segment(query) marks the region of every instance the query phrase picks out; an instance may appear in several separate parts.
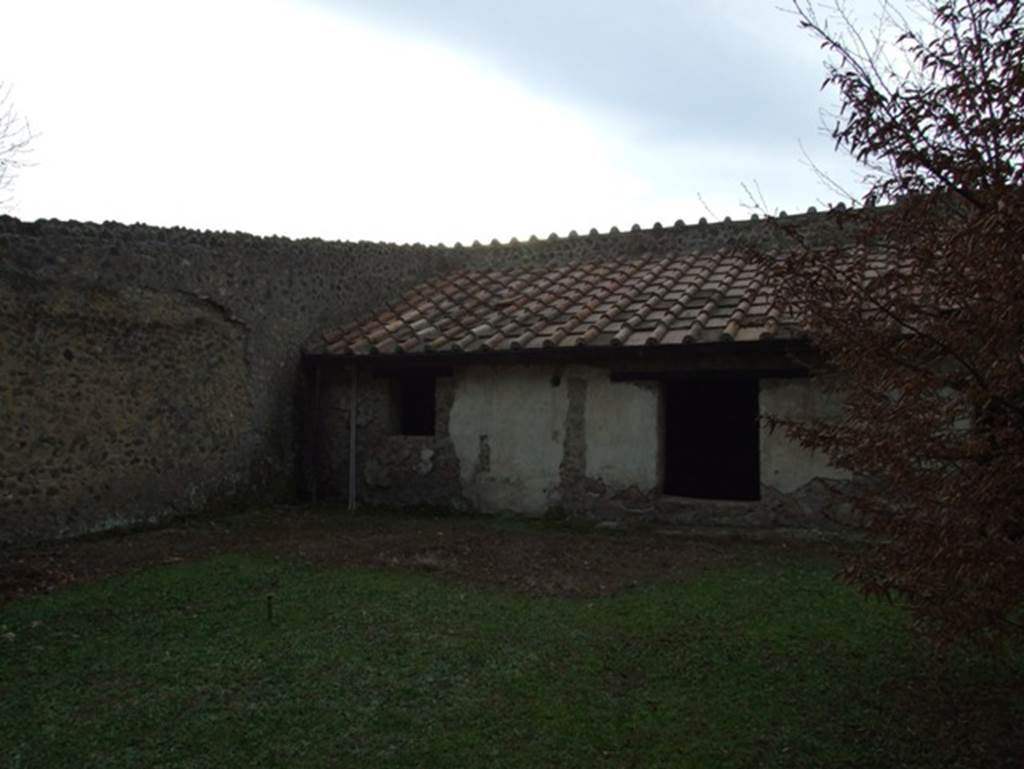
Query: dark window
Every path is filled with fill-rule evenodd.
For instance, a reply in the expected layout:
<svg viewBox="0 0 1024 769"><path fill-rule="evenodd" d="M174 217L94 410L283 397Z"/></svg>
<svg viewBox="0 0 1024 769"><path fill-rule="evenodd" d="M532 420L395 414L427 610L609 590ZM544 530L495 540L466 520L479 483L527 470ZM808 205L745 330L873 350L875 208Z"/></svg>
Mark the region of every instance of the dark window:
<svg viewBox="0 0 1024 769"><path fill-rule="evenodd" d="M670 381L664 383L664 494L722 500L757 500L760 496L759 464L758 381L749 379Z"/></svg>
<svg viewBox="0 0 1024 769"><path fill-rule="evenodd" d="M397 378L394 389L395 393L397 424L397 433L403 435L415 435L426 436L435 434L436 388L436 378L432 375L406 375Z"/></svg>

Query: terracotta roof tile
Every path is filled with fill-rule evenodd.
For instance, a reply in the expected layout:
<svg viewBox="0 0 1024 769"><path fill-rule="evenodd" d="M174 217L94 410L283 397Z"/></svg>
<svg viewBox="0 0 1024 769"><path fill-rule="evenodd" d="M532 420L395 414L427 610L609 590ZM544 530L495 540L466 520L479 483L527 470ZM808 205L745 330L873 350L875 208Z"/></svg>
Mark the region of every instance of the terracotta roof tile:
<svg viewBox="0 0 1024 769"><path fill-rule="evenodd" d="M676 345L693 343L758 341L789 331L754 266L723 252L704 254L662 254L593 262L580 261L557 266L455 271L417 286L382 311L323 334L325 353L343 355L461 352L600 347Z"/></svg>

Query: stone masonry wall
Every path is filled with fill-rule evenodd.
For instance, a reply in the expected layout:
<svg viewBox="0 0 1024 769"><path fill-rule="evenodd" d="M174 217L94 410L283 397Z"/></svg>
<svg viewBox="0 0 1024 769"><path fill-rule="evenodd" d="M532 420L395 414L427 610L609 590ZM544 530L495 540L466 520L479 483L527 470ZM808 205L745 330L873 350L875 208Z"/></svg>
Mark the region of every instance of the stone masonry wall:
<svg viewBox="0 0 1024 769"><path fill-rule="evenodd" d="M424 506L465 509L459 482L459 467L449 432L450 413L454 397L453 377L438 377L436 388L435 435L426 436L397 435L394 428L395 414L391 397L393 382L389 377L374 377L363 370L357 382L356 416L357 493L359 505ZM319 496L344 498L348 494L351 384L351 373L346 368L325 366L322 372L318 405L315 459L316 492Z"/></svg>
<svg viewBox="0 0 1024 769"><path fill-rule="evenodd" d="M514 264L628 256L649 250L704 251L739 242L783 245L788 237L782 228L760 222L681 225L500 244L442 247L293 240L110 223L26 222L0 216L0 543L66 536L205 508L231 497L268 500L293 498L299 481L300 408L306 393L299 366L302 346L322 330L370 312L418 282L457 266L499 267ZM785 220L813 237L834 238L834 231L818 217L804 215ZM401 456L419 467L426 451L436 451L429 461L445 467L444 451L424 445L419 458ZM381 462L407 448L383 443Z"/></svg>
<svg viewBox="0 0 1024 769"><path fill-rule="evenodd" d="M245 333L243 325L225 317L217 307L197 299L137 289L114 291L93 286L73 287L11 275L0 286L0 307L15 333L4 337L0 367L4 375L3 400L4 425L0 443L0 505L5 537L21 539L52 533L73 533L120 525L154 513L146 503L156 498L172 510L185 510L207 494L237 489L251 477L246 456L258 450L255 434L244 426L255 424L255 406L245 365Z"/></svg>
<svg viewBox="0 0 1024 769"><path fill-rule="evenodd" d="M446 250L361 243L327 243L135 226L18 221L0 216L0 543L66 536L203 508L228 498L279 499L293 496L296 477L296 395L301 347L312 332L370 310L393 295L455 263Z"/></svg>

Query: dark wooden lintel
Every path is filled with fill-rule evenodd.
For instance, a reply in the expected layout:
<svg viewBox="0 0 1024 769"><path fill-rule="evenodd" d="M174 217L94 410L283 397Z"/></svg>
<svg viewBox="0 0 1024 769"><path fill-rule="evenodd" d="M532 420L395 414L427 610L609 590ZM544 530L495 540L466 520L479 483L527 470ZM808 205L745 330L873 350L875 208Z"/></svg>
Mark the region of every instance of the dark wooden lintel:
<svg viewBox="0 0 1024 769"><path fill-rule="evenodd" d="M373 378L386 378L412 375L419 376L450 377L454 375L454 369L450 366L429 365L429 362L419 362L411 361L407 365L388 363L390 364L376 363L369 369Z"/></svg>
<svg viewBox="0 0 1024 769"><path fill-rule="evenodd" d="M782 378L803 378L811 375L807 368L761 368L734 368L732 369L686 369L648 370L644 371L634 370L612 370L609 377L612 382L682 380L728 380Z"/></svg>

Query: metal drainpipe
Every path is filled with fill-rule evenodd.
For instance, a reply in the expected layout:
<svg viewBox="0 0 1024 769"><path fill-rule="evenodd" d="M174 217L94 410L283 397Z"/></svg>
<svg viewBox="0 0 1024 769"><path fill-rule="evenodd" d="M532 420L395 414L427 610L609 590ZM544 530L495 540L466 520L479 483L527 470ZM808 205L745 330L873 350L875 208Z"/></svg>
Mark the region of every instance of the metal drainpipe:
<svg viewBox="0 0 1024 769"><path fill-rule="evenodd" d="M358 370L354 362L351 369L350 409L349 420L350 425L349 446L349 472L348 495L348 509L351 513L356 507L356 425L358 409L357 398L357 374Z"/></svg>
<svg viewBox="0 0 1024 769"><path fill-rule="evenodd" d="M321 386L321 374L322 364L320 360L316 358L314 365L312 401L310 405L311 414L310 418L310 476L312 501L315 505L318 500L318 484L317 443L319 436L318 426L320 415L319 411Z"/></svg>

